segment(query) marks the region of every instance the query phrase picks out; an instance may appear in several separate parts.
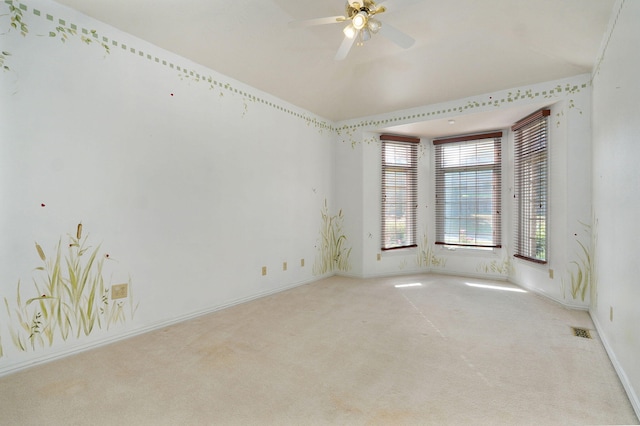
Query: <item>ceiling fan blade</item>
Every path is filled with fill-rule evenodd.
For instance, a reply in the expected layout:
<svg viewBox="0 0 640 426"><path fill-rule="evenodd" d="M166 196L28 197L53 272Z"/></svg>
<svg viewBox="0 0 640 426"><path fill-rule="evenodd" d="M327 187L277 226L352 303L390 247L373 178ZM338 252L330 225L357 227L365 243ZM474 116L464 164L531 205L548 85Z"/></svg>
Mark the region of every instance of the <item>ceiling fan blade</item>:
<svg viewBox="0 0 640 426"><path fill-rule="evenodd" d="M382 25L378 33L387 38L401 47L406 49L410 47L414 44L415 40L411 37L398 29L385 22Z"/></svg>
<svg viewBox="0 0 640 426"><path fill-rule="evenodd" d="M349 52L355 41L359 36L359 29L353 38L345 36L336 54L335 59L336 61L342 60L346 57Z"/></svg>
<svg viewBox="0 0 640 426"><path fill-rule="evenodd" d="M372 16L378 14L383 13L387 10L385 6L383 5L376 5L375 9L370 10L370 11L369 15Z"/></svg>
<svg viewBox="0 0 640 426"><path fill-rule="evenodd" d="M412 4L420 2L424 0L380 0L375 3L379 6L384 5L384 7L389 8L395 11L403 8Z"/></svg>
<svg viewBox="0 0 640 426"><path fill-rule="evenodd" d="M305 20L293 21L289 23L289 28L298 28L310 26L329 24L344 22L347 18L343 16L333 16L331 17L317 18Z"/></svg>

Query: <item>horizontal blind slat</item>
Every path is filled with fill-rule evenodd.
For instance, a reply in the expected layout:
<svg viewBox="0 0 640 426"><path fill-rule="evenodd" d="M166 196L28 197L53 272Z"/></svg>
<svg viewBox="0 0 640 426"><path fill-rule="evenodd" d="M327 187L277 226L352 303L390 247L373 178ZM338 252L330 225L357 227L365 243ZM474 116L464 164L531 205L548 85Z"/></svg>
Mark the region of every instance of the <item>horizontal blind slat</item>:
<svg viewBox="0 0 640 426"><path fill-rule="evenodd" d="M492 132L489 139L479 136L473 137L463 136L434 141L436 169L436 244L445 244L467 246L500 247L501 235L501 133Z"/></svg>
<svg viewBox="0 0 640 426"><path fill-rule="evenodd" d="M420 139L382 135L382 195L381 246L382 250L411 247L416 247L417 201L417 144Z"/></svg>
<svg viewBox="0 0 640 426"><path fill-rule="evenodd" d="M548 137L547 133L549 110L541 110L522 120L512 127L514 131L514 197L516 216L514 234L515 253L516 257L527 259L540 263L546 262L546 241L547 213L546 201L548 180L547 175L548 148L547 143Z"/></svg>

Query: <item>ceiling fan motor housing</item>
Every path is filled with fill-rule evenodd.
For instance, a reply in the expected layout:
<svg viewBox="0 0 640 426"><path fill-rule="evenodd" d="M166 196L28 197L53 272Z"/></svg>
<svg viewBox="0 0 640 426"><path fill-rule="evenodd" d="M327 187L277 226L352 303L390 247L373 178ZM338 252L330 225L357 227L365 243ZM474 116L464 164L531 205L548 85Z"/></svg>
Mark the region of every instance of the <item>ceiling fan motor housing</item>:
<svg viewBox="0 0 640 426"><path fill-rule="evenodd" d="M364 12L367 17L374 14L384 12L385 10L384 6L376 6L375 2L371 0L363 0L363 2L355 1L347 1L346 8L346 16L351 19L360 12Z"/></svg>

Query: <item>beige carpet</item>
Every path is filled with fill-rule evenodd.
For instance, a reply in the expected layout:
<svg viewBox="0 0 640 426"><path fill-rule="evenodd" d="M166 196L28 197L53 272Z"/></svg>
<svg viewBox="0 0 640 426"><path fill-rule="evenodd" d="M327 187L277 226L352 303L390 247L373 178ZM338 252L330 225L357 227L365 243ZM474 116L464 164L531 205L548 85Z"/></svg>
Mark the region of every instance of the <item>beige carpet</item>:
<svg viewBox="0 0 640 426"><path fill-rule="evenodd" d="M0 378L0 423L10 425L318 425L329 424L350 425L505 424L509 425L632 424L638 421L586 311L571 311L533 294L470 286L466 283L514 287L507 284L435 275L374 279L330 278L130 339ZM574 336L572 326L590 329L593 339ZM398 288L394 285L413 283L423 285Z"/></svg>

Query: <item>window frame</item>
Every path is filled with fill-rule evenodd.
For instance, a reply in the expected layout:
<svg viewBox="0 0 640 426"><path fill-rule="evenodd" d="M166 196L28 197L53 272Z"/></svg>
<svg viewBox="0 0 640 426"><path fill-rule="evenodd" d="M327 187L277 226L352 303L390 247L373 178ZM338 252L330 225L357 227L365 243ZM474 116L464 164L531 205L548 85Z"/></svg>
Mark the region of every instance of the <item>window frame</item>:
<svg viewBox="0 0 640 426"><path fill-rule="evenodd" d="M450 137L433 140L435 167L435 203L436 245L477 249L493 249L502 247L502 131L495 131L485 133ZM490 211L491 235L491 242L484 243L478 239L478 235L483 235L477 231L480 223L481 207L478 201L471 216L478 216L472 221L476 230L473 235L472 241L463 242L461 239L463 234L461 224L458 225L458 241L447 241L446 233L447 221L455 218L447 216L446 187L447 175L451 173L475 173L475 182L473 194L476 200L480 199L480 185L488 183L478 174L484 171L491 171L491 207ZM465 146L473 146L475 141L477 146L486 145L488 140L493 140L493 151L486 151L494 154L493 162L485 162L446 167L444 163L449 157L443 157L446 147ZM459 160L470 160L472 157L464 156ZM459 198L463 199L463 193ZM462 219L458 215L458 220Z"/></svg>
<svg viewBox="0 0 640 426"><path fill-rule="evenodd" d="M544 108L524 118L513 125L511 129L513 133L514 151L514 257L540 264L547 264L549 259L548 252L549 244L548 237L549 221L548 208L549 186L549 123L550 109ZM543 239L543 257L538 256L538 244L541 234ZM523 205L528 198L530 206ZM538 203L538 209L531 204ZM526 182L533 182L529 186Z"/></svg>
<svg viewBox="0 0 640 426"><path fill-rule="evenodd" d="M420 139L414 137L380 134L381 146L381 236L380 243L381 251L387 251L417 247L418 173L418 147ZM387 178L389 172L396 177L401 176L407 186L404 202L391 202L390 190L393 186L395 191L399 191ZM402 162L387 162L387 151L392 149L408 150L409 156ZM404 241L400 244L390 244L391 240L401 233L399 228L404 221ZM400 209L404 214L404 219L389 221L390 216L398 217L388 213Z"/></svg>

